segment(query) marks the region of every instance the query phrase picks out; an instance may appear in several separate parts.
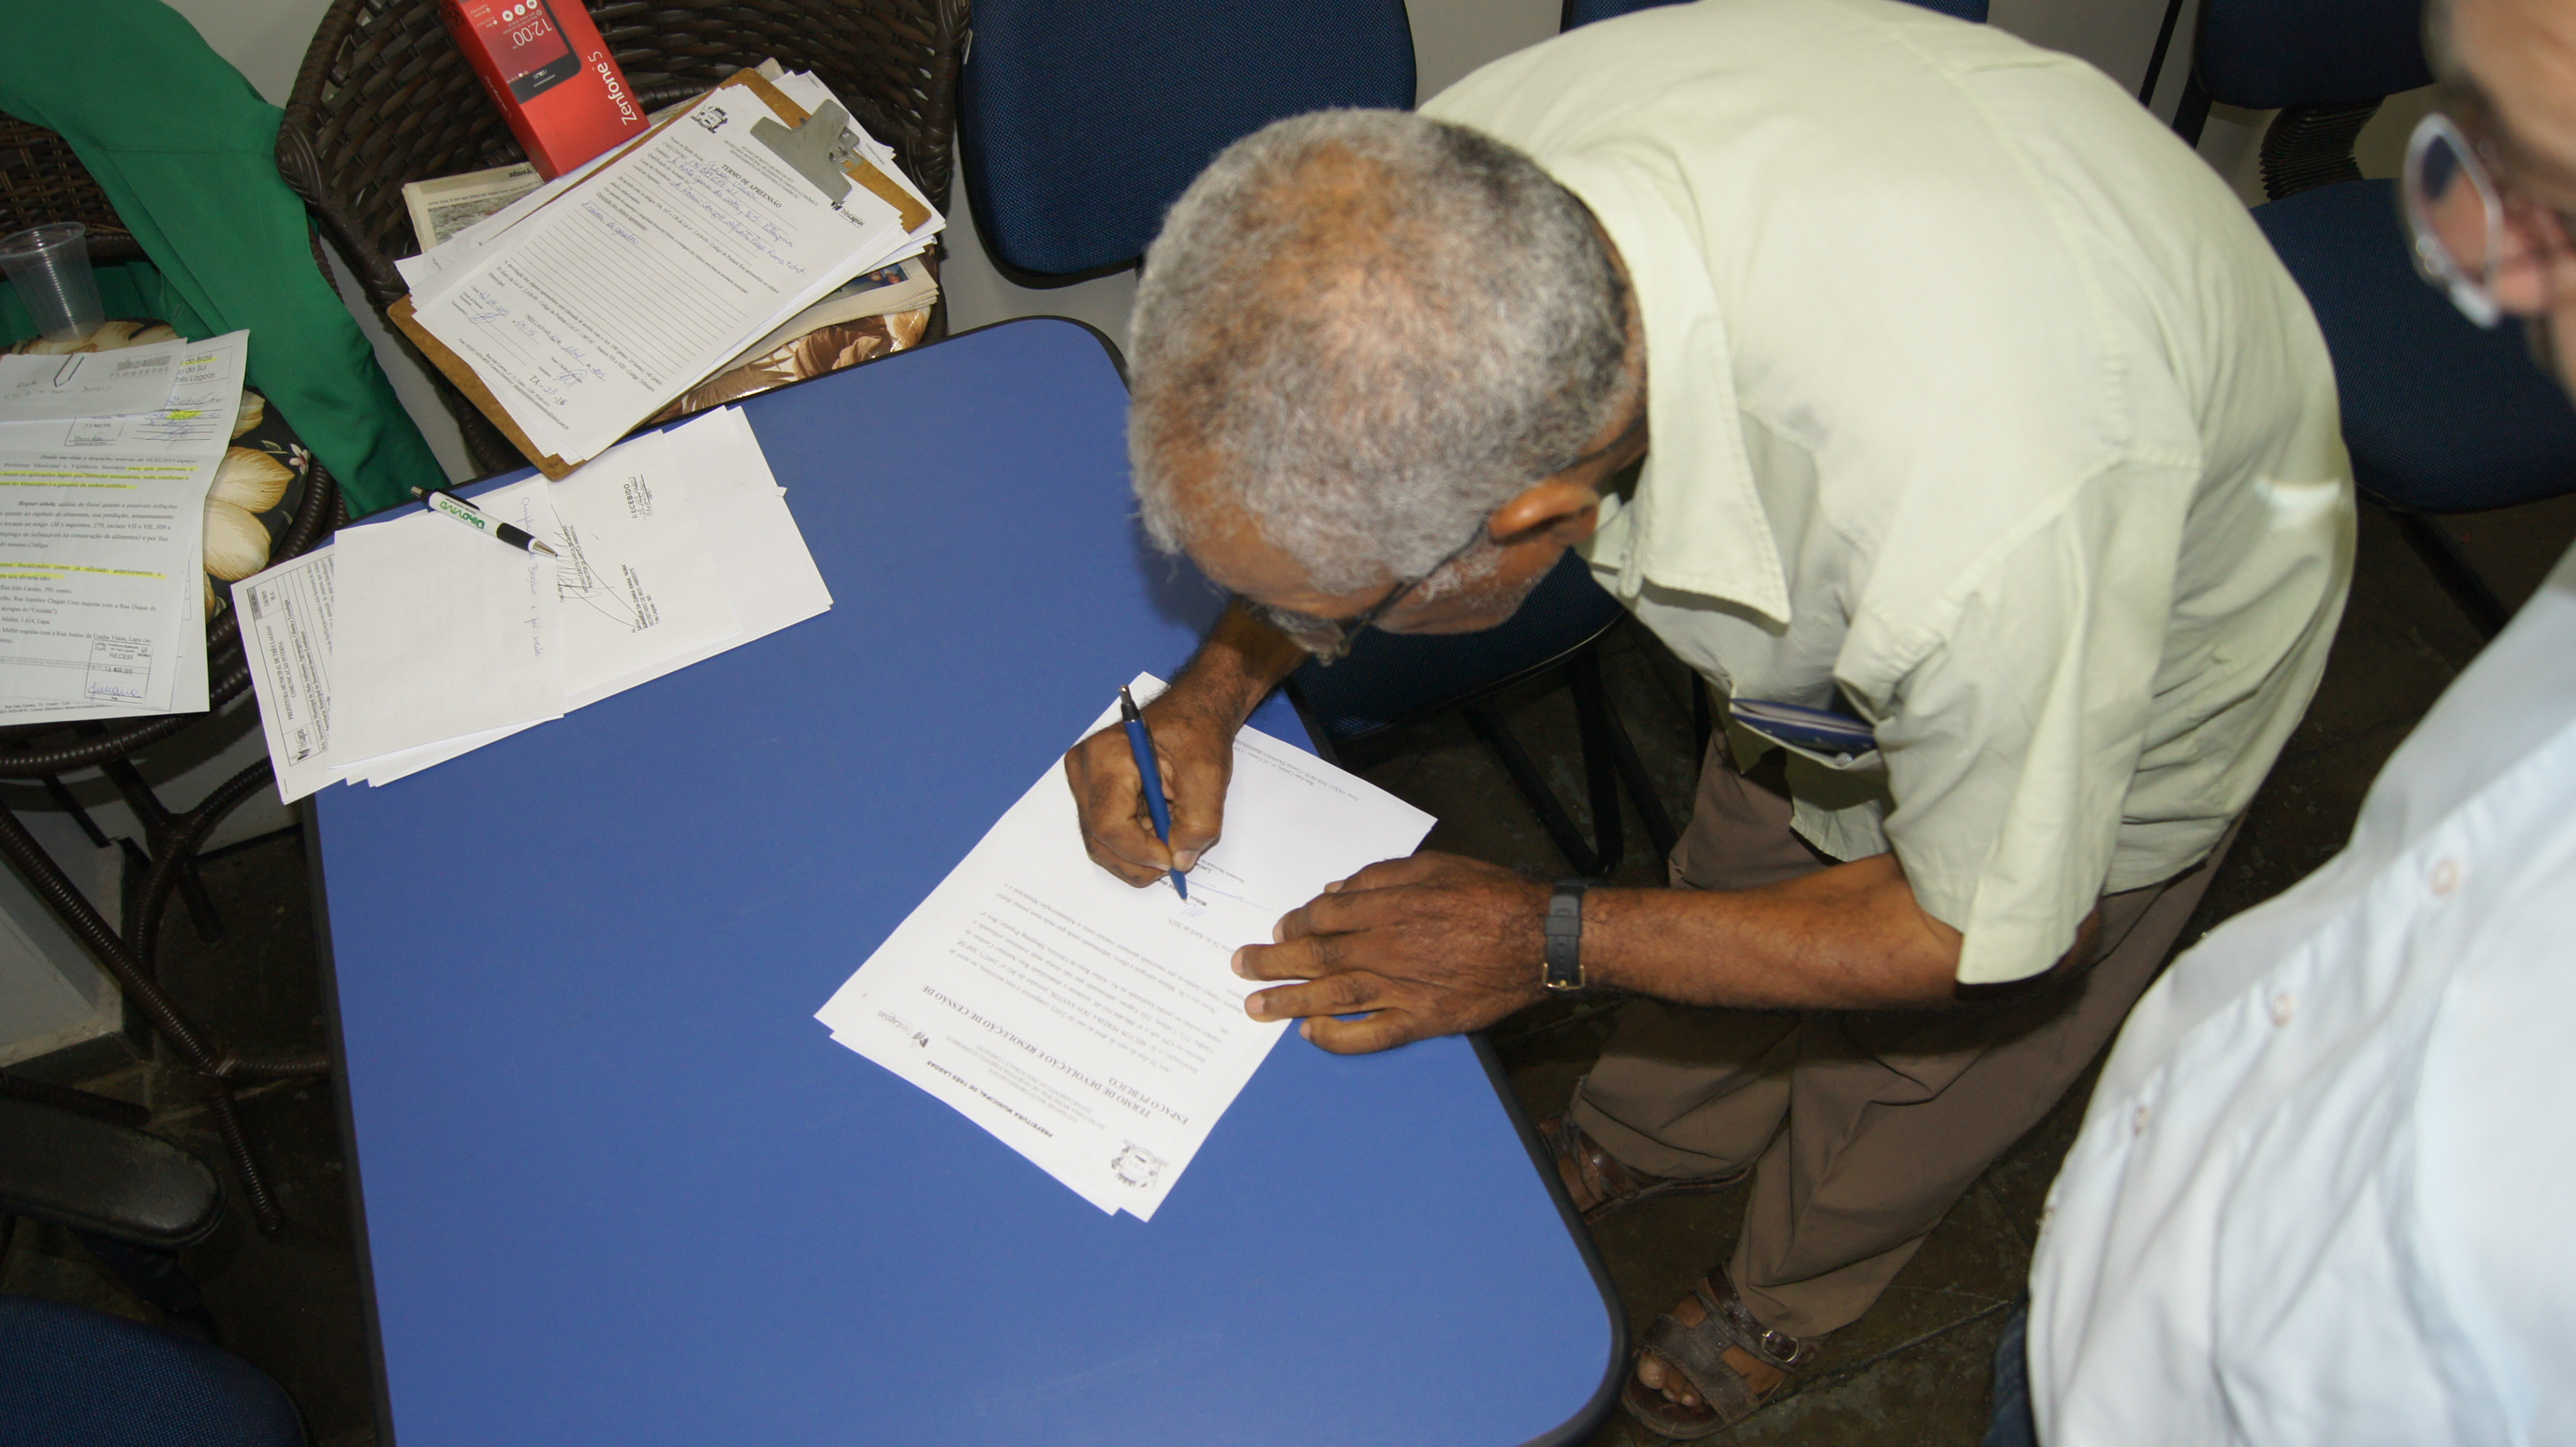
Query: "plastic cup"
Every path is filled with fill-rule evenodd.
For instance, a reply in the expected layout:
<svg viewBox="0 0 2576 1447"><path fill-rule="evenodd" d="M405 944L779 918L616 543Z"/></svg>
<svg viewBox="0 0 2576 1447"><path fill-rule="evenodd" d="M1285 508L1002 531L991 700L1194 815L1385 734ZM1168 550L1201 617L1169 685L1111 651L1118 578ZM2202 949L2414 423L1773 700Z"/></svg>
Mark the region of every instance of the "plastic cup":
<svg viewBox="0 0 2576 1447"><path fill-rule="evenodd" d="M102 305L83 238L87 227L81 222L57 222L36 226L0 239L0 266L48 342L81 342L97 331L104 318Z"/></svg>

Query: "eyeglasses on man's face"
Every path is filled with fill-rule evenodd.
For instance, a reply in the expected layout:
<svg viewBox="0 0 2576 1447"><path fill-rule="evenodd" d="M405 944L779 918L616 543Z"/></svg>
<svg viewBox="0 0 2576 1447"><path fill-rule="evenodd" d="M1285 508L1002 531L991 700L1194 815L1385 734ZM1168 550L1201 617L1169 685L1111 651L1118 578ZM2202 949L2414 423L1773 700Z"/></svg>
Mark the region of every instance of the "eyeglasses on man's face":
<svg viewBox="0 0 2576 1447"><path fill-rule="evenodd" d="M2504 150L2474 98L2454 93L2418 124L2410 140L2399 187L2417 267L2427 280L2444 290L2458 309L2480 327L2493 327L2507 311L2532 312L2547 306L2553 293L2552 269L2570 255L2570 235L2576 231L2566 212L2535 196L2504 159Z"/></svg>
<svg viewBox="0 0 2576 1447"><path fill-rule="evenodd" d="M1424 583L1487 541L1487 525L1481 518L1470 538L1422 573L1398 581L1374 603L1350 618L1337 620L1321 618L1245 599L1246 606L1258 617L1280 631L1322 665L1328 666L1346 656L1358 637Z"/></svg>

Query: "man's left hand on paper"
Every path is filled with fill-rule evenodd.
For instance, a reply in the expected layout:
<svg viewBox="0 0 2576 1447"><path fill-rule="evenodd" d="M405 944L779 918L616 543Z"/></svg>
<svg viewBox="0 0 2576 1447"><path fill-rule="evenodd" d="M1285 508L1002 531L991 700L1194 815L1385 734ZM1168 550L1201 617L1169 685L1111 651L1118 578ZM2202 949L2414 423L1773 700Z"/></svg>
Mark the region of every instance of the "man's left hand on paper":
<svg viewBox="0 0 2576 1447"><path fill-rule="evenodd" d="M1252 979L1303 981L1250 995L1245 1008L1258 1019L1305 1017L1299 1032L1319 1047L1338 1053L1367 1053L1434 1036L1479 1030L1544 997L1541 973L1549 886L1510 870L1454 855L1426 852L1369 866L1281 919L1273 945L1244 947L1235 956L1236 973Z"/></svg>

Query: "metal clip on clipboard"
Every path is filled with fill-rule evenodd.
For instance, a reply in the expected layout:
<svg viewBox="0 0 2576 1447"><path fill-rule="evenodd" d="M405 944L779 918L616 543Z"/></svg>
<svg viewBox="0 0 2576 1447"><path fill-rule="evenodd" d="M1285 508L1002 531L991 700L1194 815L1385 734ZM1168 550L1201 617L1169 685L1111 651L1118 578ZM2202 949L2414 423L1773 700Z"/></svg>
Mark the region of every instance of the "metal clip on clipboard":
<svg viewBox="0 0 2576 1447"><path fill-rule="evenodd" d="M841 208L852 183L846 165L861 156L857 139L847 130L848 114L837 101L826 102L803 123L792 130L765 116L755 121L750 134L827 197L836 210Z"/></svg>

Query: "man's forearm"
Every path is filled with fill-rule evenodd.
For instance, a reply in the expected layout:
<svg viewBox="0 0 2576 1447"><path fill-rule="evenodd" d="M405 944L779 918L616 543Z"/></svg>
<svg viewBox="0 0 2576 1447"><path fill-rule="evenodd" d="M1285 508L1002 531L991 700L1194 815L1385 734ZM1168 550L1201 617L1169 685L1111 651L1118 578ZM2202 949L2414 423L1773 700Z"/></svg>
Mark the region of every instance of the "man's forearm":
<svg viewBox="0 0 2576 1447"><path fill-rule="evenodd" d="M1284 634L1251 614L1239 601L1231 601L1167 693L1168 707L1202 709L1220 717L1228 729L1239 727L1267 695L1303 662L1307 654Z"/></svg>
<svg viewBox="0 0 2576 1447"><path fill-rule="evenodd" d="M1587 896L1582 952L1590 982L1681 1003L1744 1008L1903 1008L1953 1004L1961 936L1921 909L1893 855L1881 855L1831 867L1788 882L1739 891L1595 890Z"/></svg>

